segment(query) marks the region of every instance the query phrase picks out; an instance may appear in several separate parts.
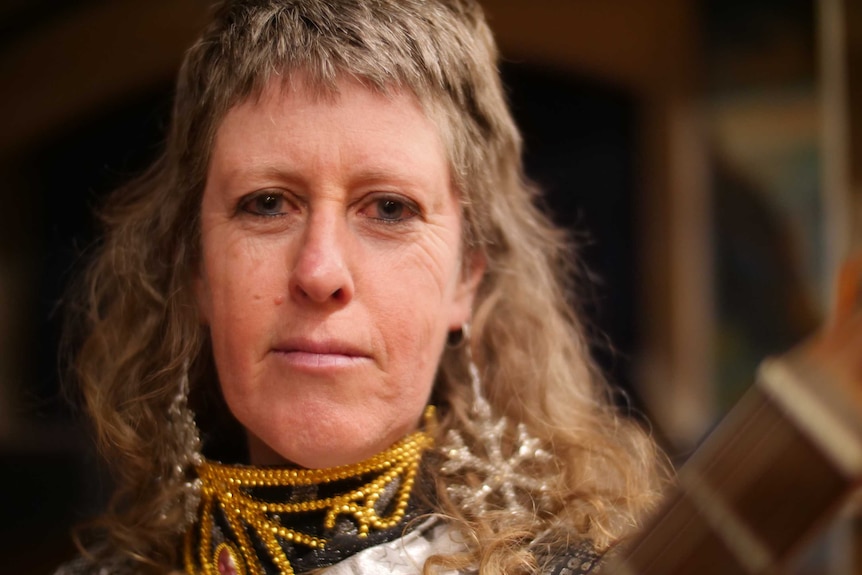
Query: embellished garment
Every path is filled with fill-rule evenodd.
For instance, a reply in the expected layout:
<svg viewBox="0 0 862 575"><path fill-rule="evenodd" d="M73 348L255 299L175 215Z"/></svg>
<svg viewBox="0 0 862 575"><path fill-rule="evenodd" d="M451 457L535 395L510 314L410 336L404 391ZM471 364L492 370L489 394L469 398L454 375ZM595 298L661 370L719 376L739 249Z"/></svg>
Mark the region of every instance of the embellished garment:
<svg viewBox="0 0 862 575"><path fill-rule="evenodd" d="M445 555L459 552L464 549L457 536L445 521L432 518L423 522L404 536L360 551L342 561L322 570L325 575L420 575L425 561L432 555ZM587 543L567 553L554 558L539 575L595 575L599 569L600 558ZM132 575L135 571L129 566L120 564L95 566L84 558L80 558L59 569L54 575ZM468 575L448 572L440 575ZM236 573L245 573L236 568Z"/></svg>
<svg viewBox="0 0 862 575"><path fill-rule="evenodd" d="M403 537L362 551L324 570L324 575L421 575L425 560L434 555L446 555L462 552L464 548L454 530L442 520L431 518ZM593 575L599 564L599 557L589 545L585 545L555 559L539 575ZM451 571L439 571L440 575L468 575Z"/></svg>
<svg viewBox="0 0 862 575"><path fill-rule="evenodd" d="M441 520L432 518L426 521L403 537L367 549L325 570L325 575L419 575L426 560L432 555L457 553L463 550L463 546L457 541L457 537L449 526ZM457 575L454 571L447 575Z"/></svg>
<svg viewBox="0 0 862 575"><path fill-rule="evenodd" d="M261 468L204 463L198 470L201 482L201 501L198 520L187 534L185 546L185 569L189 575L293 575L338 563L364 549L400 538L412 525L411 521L430 510L419 502L413 489L423 452L433 444L431 436L424 431L417 431L380 454L357 464L325 469Z"/></svg>
<svg viewBox="0 0 862 575"><path fill-rule="evenodd" d="M197 468L201 495L196 519L186 534L183 547L185 575L290 575L314 572L330 575L420 575L427 560L434 555L449 556L467 550L458 531L443 519L432 517L433 503L425 494L431 492L431 484L415 489L424 474L426 482L435 473L426 466L421 474L423 454L434 444L430 433L420 429L385 451L360 463L328 469L307 469L246 466L204 462ZM588 543L562 553L548 549L539 554L543 567L538 575L584 575L595 572L599 558ZM131 575L135 568L118 558L115 563L95 565L82 558L61 568L56 575ZM487 481L481 491L515 485L514 473L509 473L502 484ZM426 412L426 427L434 427L433 407ZM511 471L521 459L503 457ZM474 571L459 573L449 571L446 575L473 575ZM521 438L520 445L538 449ZM537 488L517 482L519 489Z"/></svg>

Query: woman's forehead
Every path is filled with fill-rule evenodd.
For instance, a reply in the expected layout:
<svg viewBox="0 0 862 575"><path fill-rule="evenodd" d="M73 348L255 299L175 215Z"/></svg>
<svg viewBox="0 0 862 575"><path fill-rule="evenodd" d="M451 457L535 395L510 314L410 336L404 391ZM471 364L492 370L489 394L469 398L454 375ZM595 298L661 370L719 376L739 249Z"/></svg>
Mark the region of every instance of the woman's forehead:
<svg viewBox="0 0 862 575"><path fill-rule="evenodd" d="M303 71L277 73L262 81L261 85L226 109L216 120L209 154L211 160L213 151L219 140L226 121L250 110L276 109L301 107L310 112L309 119L314 120L314 111L343 103L344 98L373 100L379 108L408 106L424 118L433 129L441 145L453 183L457 183L452 156L455 114L449 106L444 105L442 97L435 97L429 94L418 94L410 87L394 81L384 85L379 85L372 81L346 72L338 75L334 81L321 81Z"/></svg>
<svg viewBox="0 0 862 575"><path fill-rule="evenodd" d="M240 179L252 175L260 177L274 173L308 172L310 167L329 171L345 161L354 180L421 181L430 177L451 184L451 172L445 146L436 125L426 114L414 94L403 90L383 93L346 78L329 97L321 98L318 92L299 82L288 85L278 81L271 82L257 98L247 100L231 109L221 123L216 135L211 159L210 176L216 173L221 177Z"/></svg>

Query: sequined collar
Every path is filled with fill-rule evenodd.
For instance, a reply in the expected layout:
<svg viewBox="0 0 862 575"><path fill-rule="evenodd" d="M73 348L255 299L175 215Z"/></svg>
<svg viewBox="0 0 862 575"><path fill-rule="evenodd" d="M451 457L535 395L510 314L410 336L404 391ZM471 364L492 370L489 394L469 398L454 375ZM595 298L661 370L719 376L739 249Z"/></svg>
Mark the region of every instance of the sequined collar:
<svg viewBox="0 0 862 575"><path fill-rule="evenodd" d="M434 442L427 431L417 431L382 453L357 464L327 469L304 469L238 466L206 462L198 468L201 485L201 501L197 520L187 534L185 546L185 570L190 575L291 575L334 564L364 549L401 537L413 519L426 511L413 490L422 455ZM428 411L426 419L433 420L433 411Z"/></svg>

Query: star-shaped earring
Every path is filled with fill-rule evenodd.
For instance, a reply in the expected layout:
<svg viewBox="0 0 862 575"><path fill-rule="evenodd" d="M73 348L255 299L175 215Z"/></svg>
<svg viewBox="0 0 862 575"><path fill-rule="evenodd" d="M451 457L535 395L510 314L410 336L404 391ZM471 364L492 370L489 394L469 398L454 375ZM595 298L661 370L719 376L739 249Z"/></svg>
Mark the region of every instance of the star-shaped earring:
<svg viewBox="0 0 862 575"><path fill-rule="evenodd" d="M481 380L475 363L469 357L469 369L474 396L470 426L466 431L484 447L485 458L470 449L459 431L449 430L443 452L447 459L441 469L444 474L455 475L473 471L483 482L478 488L462 484L450 485L447 489L450 497L466 511L479 515L493 507L507 509L514 513L535 512L546 506L549 487L543 480L532 475L524 468L528 465L550 462L552 455L542 447L540 440L530 435L522 422L516 426L515 441L511 448L504 451L510 424L505 417L494 417L490 406L481 391ZM523 500L532 501L531 510L524 505Z"/></svg>

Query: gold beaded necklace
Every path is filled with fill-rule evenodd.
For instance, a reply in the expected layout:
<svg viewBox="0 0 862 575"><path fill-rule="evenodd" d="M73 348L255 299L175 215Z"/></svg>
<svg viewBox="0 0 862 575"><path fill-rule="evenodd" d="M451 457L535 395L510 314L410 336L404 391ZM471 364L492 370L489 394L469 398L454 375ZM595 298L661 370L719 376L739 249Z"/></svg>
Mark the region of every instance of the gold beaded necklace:
<svg viewBox="0 0 862 575"><path fill-rule="evenodd" d="M293 575L296 561L318 567L333 563L363 548L397 537L401 531L395 528L407 517L413 488L422 454L433 445L432 435L420 429L383 452L360 463L326 469L261 468L205 462L198 469L201 486L201 501L196 524L187 532L185 548L185 570L190 575ZM434 426L434 409L430 405L425 412L426 427ZM342 548L330 551L336 538Z"/></svg>

